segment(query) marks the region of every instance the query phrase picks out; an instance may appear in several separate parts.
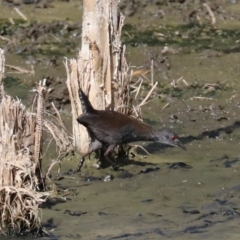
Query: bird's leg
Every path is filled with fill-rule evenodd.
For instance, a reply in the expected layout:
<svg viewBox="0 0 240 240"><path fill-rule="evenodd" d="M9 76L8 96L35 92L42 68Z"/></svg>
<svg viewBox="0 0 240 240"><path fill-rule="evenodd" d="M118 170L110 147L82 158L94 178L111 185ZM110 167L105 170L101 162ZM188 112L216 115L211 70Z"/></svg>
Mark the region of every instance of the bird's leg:
<svg viewBox="0 0 240 240"><path fill-rule="evenodd" d="M82 156L79 162L78 166L76 170L76 172L79 172L81 169L85 161L85 157L89 155L89 157L92 152L97 150L101 148L102 147L102 143L101 143L96 139L95 139L90 143L89 147L88 152Z"/></svg>
<svg viewBox="0 0 240 240"><path fill-rule="evenodd" d="M80 172L81 169L85 161L85 158L86 156L91 154L93 152L91 151L82 156L77 167L76 172Z"/></svg>
<svg viewBox="0 0 240 240"><path fill-rule="evenodd" d="M104 157L110 162L112 166L115 171L118 170L118 166L115 164L117 163L115 163L109 158L108 154L114 149L115 145L110 145L104 154Z"/></svg>

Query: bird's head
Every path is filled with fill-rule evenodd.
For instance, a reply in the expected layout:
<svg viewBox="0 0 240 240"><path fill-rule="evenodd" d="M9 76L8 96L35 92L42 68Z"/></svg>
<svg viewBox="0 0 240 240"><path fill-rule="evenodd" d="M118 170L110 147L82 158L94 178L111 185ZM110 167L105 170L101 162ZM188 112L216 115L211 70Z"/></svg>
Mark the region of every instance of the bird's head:
<svg viewBox="0 0 240 240"><path fill-rule="evenodd" d="M155 134L156 140L156 141L161 143L173 146L177 146L182 148L182 149L186 150L186 148L182 142L180 140L178 136L173 130L166 128L158 130Z"/></svg>

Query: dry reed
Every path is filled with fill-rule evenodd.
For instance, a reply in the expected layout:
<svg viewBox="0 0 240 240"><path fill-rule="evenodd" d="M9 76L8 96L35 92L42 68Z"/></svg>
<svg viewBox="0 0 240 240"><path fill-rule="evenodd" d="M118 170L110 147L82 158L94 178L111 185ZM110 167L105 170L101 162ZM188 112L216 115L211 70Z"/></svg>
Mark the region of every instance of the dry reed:
<svg viewBox="0 0 240 240"><path fill-rule="evenodd" d="M0 215L1 219L0 224L0 231L5 235L17 233L25 231L29 231L40 228L39 206L45 199L49 195L46 193L37 193L38 188L41 180L36 174L36 172L39 168L38 161L34 162L34 156L33 152L35 140L35 134L36 122L35 115L27 111L24 106L19 100L14 100L7 96L3 96L0 108L0 176L1 180L0 185Z"/></svg>
<svg viewBox="0 0 240 240"><path fill-rule="evenodd" d="M42 117L41 112L43 104L43 99L39 99L37 109L41 109L36 113L28 112L19 99L15 100L8 96L4 95L2 81L4 74L4 65L5 59L2 51L0 48L0 102L1 100L0 109L0 181L0 232L4 235L11 235L19 233L28 232L41 229L41 223L39 215L39 206L47 197L49 193L38 193L39 187L42 183L40 164L41 155ZM41 92L43 87L40 82L37 92Z"/></svg>

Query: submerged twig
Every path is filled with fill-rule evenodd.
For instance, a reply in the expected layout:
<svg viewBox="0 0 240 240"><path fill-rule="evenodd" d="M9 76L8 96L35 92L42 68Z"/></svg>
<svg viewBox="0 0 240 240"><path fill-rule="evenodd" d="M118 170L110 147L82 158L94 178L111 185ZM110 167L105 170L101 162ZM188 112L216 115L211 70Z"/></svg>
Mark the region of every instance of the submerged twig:
<svg viewBox="0 0 240 240"><path fill-rule="evenodd" d="M162 107L162 111L163 110L169 106L170 104L171 103L167 103Z"/></svg>
<svg viewBox="0 0 240 240"><path fill-rule="evenodd" d="M13 6L13 10L25 21L28 21L28 18L18 9L20 8L14 7Z"/></svg>
<svg viewBox="0 0 240 240"><path fill-rule="evenodd" d="M196 96L189 99L191 100L195 99L202 100L215 100L212 98L204 97Z"/></svg>
<svg viewBox="0 0 240 240"><path fill-rule="evenodd" d="M21 67L7 64L5 66L9 68L17 71L22 74L28 74L35 75L35 72L33 66L31 66L31 70L29 70L22 68Z"/></svg>

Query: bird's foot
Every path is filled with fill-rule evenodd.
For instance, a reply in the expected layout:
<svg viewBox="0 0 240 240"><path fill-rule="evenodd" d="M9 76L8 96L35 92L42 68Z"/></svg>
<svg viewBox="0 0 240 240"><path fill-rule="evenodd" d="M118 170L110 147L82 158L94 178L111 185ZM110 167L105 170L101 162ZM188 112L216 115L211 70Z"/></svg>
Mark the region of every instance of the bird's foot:
<svg viewBox="0 0 240 240"><path fill-rule="evenodd" d="M113 164L112 167L114 171L118 171L119 170L119 166L117 164Z"/></svg>

